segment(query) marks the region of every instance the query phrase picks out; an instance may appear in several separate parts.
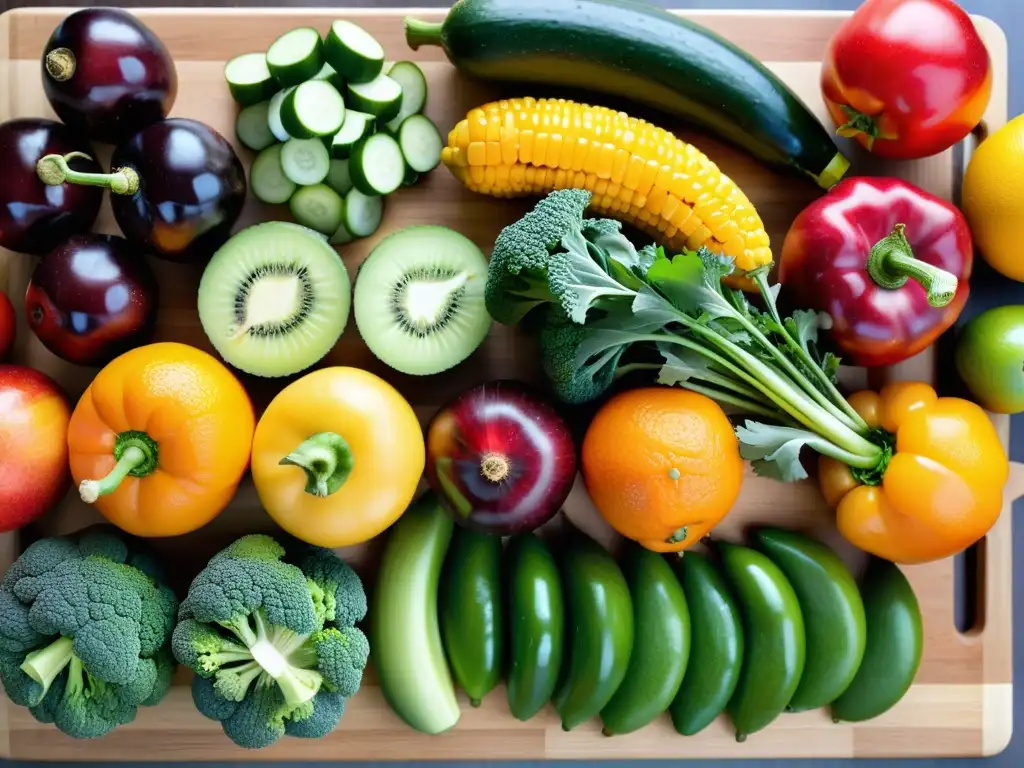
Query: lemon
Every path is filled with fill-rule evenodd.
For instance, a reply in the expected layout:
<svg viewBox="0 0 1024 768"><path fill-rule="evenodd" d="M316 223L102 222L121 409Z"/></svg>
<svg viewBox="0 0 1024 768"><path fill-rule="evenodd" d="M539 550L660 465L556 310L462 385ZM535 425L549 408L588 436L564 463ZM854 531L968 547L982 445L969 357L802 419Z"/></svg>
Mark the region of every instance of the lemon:
<svg viewBox="0 0 1024 768"><path fill-rule="evenodd" d="M1012 279L1024 282L1024 169L1024 114L1015 118L993 133L978 146L970 161L963 181L961 207L970 225L975 245L981 255L995 270Z"/></svg>

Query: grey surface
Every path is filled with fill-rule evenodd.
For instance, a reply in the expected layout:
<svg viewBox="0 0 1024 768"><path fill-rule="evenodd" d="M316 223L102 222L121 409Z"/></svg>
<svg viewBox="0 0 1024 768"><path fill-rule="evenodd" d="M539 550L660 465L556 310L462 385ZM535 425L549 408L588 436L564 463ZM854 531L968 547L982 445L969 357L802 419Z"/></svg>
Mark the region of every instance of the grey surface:
<svg viewBox="0 0 1024 768"><path fill-rule="evenodd" d="M921 768L934 765L950 768L1019 768L1024 765L1024 733L1016 733L1007 751L988 759L908 760L720 760L642 761L643 768L660 768L671 765L694 768L726 764L740 768L779 768L784 765L794 768L859 768L870 763L875 768ZM971 13L985 15L997 22L1008 34L1010 63L1010 118L1024 111L1024 49L1015 41L1015 32L1024 27L1024 0L958 0ZM720 8L827 10L852 10L860 5L859 0L655 0L662 5L675 8L711 9ZM961 321L993 305L1024 303L1024 284L1012 283L979 264L972 282L972 297ZM229 0L167 0L164 5L197 6L273 6L282 5L339 7L360 5L371 6L437 7L451 4L442 0L304 0L288 3L259 0L236 2ZM1024 462L1024 417L1014 417L1011 459ZM1024 567L1024 525L1018 525L1014 532L1014 582ZM0 0L0 8L39 5L90 5L83 0L45 0L34 2ZM156 765L186 768L238 765L246 763L193 763L118 764L117 768L137 768ZM248 763L268 768L295 768L317 765L375 765L371 763ZM0 760L8 768L34 768L38 766L79 766L83 763L38 763ZM1015 669L1024 669L1024 631L1016 636L1014 662ZM1024 588L1014 591L1014 617L1024 616ZM1014 697L1014 723L1019 726L1024 715L1021 692L1017 690ZM639 761L608 761L600 765L610 767L636 765ZM538 768L546 764L538 762L508 763L516 768ZM153 2L126 0L115 5L129 6L157 4ZM469 766L486 765L481 762L464 762L457 765ZM425 765L411 763L387 763L391 766ZM751 742L751 749L756 751L756 740ZM680 749L685 751L685 742L681 742ZM1017 504L1015 514L1022 508ZM586 765L581 762L569 765Z"/></svg>

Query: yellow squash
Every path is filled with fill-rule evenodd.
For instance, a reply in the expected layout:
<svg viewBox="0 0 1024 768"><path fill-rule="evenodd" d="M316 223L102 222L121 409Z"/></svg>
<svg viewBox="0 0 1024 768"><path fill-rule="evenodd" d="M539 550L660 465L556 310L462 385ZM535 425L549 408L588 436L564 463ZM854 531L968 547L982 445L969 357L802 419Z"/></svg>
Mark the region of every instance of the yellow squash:
<svg viewBox="0 0 1024 768"><path fill-rule="evenodd" d="M471 191L498 197L540 195L565 187L585 188L593 193L591 207L595 214L619 219L640 229L669 250L707 248L734 258L738 274L772 262L769 239L757 211L739 187L696 147L679 139L670 132L622 112L561 99L528 98L495 101L470 111L451 131L441 161Z"/></svg>
<svg viewBox="0 0 1024 768"><path fill-rule="evenodd" d="M273 519L288 533L311 544L332 548L365 542L388 528L410 505L425 466L425 446L421 426L412 407L393 386L371 373L351 367L332 367L311 372L285 388L273 399L257 425L253 440L252 475L261 503Z"/></svg>

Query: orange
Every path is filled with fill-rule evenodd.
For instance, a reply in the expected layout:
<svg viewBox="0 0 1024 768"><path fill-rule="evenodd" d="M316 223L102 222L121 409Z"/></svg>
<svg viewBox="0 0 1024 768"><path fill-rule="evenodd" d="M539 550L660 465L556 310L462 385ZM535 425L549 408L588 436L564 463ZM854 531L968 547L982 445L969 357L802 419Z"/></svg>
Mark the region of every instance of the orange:
<svg viewBox="0 0 1024 768"><path fill-rule="evenodd" d="M1024 180L1024 114L1015 118L987 137L973 153L962 183L961 206L970 226L975 245L981 255L996 271L1013 280L1024 281L1024 257L1020 245L1024 237L1024 198L1020 193Z"/></svg>
<svg viewBox="0 0 1024 768"><path fill-rule="evenodd" d="M699 540L724 518L735 502L742 482L743 464L734 430L723 410L709 397L681 389L655 387L630 390L613 397L600 409L588 429L582 445L581 468L586 487L597 510L617 532L651 550L661 552L681 551Z"/></svg>

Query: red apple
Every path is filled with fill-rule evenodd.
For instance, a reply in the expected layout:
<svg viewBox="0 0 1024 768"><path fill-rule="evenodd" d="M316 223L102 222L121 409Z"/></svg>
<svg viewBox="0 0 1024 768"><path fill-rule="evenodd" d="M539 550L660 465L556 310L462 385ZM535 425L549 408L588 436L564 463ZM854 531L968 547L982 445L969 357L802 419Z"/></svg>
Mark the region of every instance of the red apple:
<svg viewBox="0 0 1024 768"><path fill-rule="evenodd" d="M16 318L14 308L6 294L0 293L0 361L5 360L14 344L16 332Z"/></svg>
<svg viewBox="0 0 1024 768"><path fill-rule="evenodd" d="M31 368L15 365L0 365L0 533L18 529L37 519L55 506L67 492L70 482L68 459L67 432L71 411L67 397L58 384L45 374Z"/></svg>

